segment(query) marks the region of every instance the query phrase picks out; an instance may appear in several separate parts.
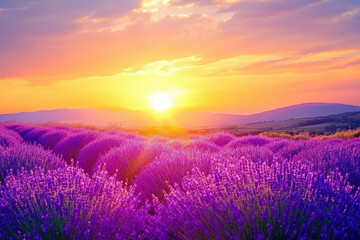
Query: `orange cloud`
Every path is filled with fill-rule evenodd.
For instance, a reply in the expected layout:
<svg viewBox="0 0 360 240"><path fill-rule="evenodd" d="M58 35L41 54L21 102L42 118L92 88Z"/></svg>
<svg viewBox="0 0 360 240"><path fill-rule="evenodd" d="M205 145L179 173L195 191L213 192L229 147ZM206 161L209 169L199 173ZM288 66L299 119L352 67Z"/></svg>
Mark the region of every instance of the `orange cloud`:
<svg viewBox="0 0 360 240"><path fill-rule="evenodd" d="M147 109L146 97L153 92L175 89L182 92L178 99L180 108L225 112L252 112L275 107L309 101L340 102L359 104L358 89L360 49L358 21L360 14L360 2L348 0L318 1L309 0L301 1L273 0L261 1L240 0L147 0L139 1L111 0L83 2L61 1L54 3L43 0L21 1L4 1L0 3L0 53L0 112L27 109L70 107L122 108ZM343 84L352 88L342 87L335 93L333 89Z"/></svg>

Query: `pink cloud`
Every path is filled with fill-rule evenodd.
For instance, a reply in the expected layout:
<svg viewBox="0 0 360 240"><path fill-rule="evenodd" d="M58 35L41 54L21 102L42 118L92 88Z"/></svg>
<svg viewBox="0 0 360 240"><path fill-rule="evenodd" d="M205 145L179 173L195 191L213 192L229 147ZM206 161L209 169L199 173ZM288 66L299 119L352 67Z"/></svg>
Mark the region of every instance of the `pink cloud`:
<svg viewBox="0 0 360 240"><path fill-rule="evenodd" d="M355 0L311 1L278 0L260 1L241 1L237 3L221 3L221 1L202 0L194 1L190 0L170 1L168 8L193 3L197 6L205 6L213 9L212 13L200 14L193 14L190 9L185 10L187 15L167 16L156 21L152 20L151 13L134 13L132 10L140 7L140 1L110 0L101 1L93 0L86 1L76 0L56 1L38 0L30 2L23 0L2 0L0 4L0 47L0 78L19 77L26 78L30 81L50 81L54 79L62 79L99 75L112 75L120 72L125 68L165 59L173 59L199 55L205 61L216 61L244 54L263 55L277 53L281 55L289 53L300 56L339 49L349 48L360 49L360 27L360 2ZM309 67L318 68L307 63L291 63L285 58L275 62L269 62L254 64L251 69L259 68L264 70L274 67L274 72L289 69ZM225 22L217 21L215 14L233 12L233 17ZM120 18L125 18L123 27L115 31L111 31ZM351 67L353 60L348 58L350 64L343 64L344 67ZM322 70L323 62L314 63Z"/></svg>

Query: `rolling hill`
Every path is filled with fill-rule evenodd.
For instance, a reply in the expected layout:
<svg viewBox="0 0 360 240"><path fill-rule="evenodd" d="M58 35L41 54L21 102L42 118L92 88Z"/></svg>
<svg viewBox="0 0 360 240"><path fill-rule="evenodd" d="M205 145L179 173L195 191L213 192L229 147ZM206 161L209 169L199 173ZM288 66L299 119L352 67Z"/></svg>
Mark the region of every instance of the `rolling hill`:
<svg viewBox="0 0 360 240"><path fill-rule="evenodd" d="M226 130L235 134L240 135L252 133L269 132L290 133L295 132L300 132L304 131L316 134L332 134L338 131L343 131L360 128L360 111L356 112L349 112L338 114L326 116L315 117L299 118L295 118L282 121L275 121L261 122L239 125L230 126L225 128ZM216 131L216 129L212 129L212 131Z"/></svg>
<svg viewBox="0 0 360 240"><path fill-rule="evenodd" d="M34 112L25 112L9 114L0 114L0 121L17 121L34 123L47 122L82 123L103 125L116 124L126 127L135 127L158 126L177 125L186 128L223 127L235 126L261 122L278 121L283 121L291 119L306 118L311 118L351 112L360 111L360 106L347 105L343 104L323 103L305 103L272 110L250 115L236 115L216 113L196 112L176 112L171 114L171 116L163 116L141 111L119 110L111 110L75 109L65 109L45 110Z"/></svg>

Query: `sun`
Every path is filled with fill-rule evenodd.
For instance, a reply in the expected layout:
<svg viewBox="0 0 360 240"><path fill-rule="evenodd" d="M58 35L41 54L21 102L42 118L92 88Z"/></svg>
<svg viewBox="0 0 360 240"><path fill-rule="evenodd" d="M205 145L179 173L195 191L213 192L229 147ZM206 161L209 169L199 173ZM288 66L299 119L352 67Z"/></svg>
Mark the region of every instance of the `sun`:
<svg viewBox="0 0 360 240"><path fill-rule="evenodd" d="M163 112L168 109L174 106L173 99L172 101L173 96L171 94L165 93L156 93L151 96L150 97L150 106L154 109L159 112Z"/></svg>

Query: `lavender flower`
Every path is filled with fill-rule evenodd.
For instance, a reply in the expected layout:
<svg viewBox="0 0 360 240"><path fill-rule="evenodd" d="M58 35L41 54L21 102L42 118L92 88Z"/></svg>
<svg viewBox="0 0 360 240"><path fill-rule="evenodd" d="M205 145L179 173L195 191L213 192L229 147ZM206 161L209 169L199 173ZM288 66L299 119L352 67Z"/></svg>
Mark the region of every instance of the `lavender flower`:
<svg viewBox="0 0 360 240"><path fill-rule="evenodd" d="M231 148L235 148L247 145L258 146L262 146L267 144L271 142L271 141L269 138L257 136L249 136L245 137L237 138L230 142L228 145Z"/></svg>
<svg viewBox="0 0 360 240"><path fill-rule="evenodd" d="M136 210L137 201L132 194L133 188L128 189L114 179L108 177L106 173L100 172L91 179L79 169L74 167L66 167L47 172L40 168L30 172L22 172L15 176L11 175L6 178L6 186L0 188L0 217L2 221L0 227L0 238L5 239L11 238L16 239L24 238L29 239L136 239L141 238L145 227L145 212L141 210Z"/></svg>
<svg viewBox="0 0 360 240"><path fill-rule="evenodd" d="M23 137L25 142L33 143L37 143L38 139L49 131L49 129L47 128L42 127L38 127L31 130Z"/></svg>
<svg viewBox="0 0 360 240"><path fill-rule="evenodd" d="M221 147L225 146L226 145L234 139L235 139L235 136L229 133L221 132L217 133L214 133L203 137L205 140L215 144Z"/></svg>
<svg viewBox="0 0 360 240"><path fill-rule="evenodd" d="M218 133L207 135L191 135L186 138L146 137L118 131L102 132L69 127L53 126L46 128L17 123L13 124L0 124L0 180L5 185L0 185L0 239L360 239L360 138L348 140L337 139L321 140L317 139L296 140L255 136L237 137L227 133ZM52 150L44 150L41 146L23 144L22 136L28 141L35 141ZM69 166L55 154L61 154L68 163L73 159L78 161L76 166Z"/></svg>
<svg viewBox="0 0 360 240"><path fill-rule="evenodd" d="M93 169L93 171L97 170L100 166L105 165L105 167L110 174L114 174L117 170L117 178L121 180L128 180L132 181L135 177L145 166L153 161L158 157L164 152L168 150L164 144L160 143L153 143L149 142L137 141L132 140L125 143L122 146L111 149L108 153L102 156L97 162Z"/></svg>
<svg viewBox="0 0 360 240"><path fill-rule="evenodd" d="M72 134L68 136L62 140L55 146L53 151L57 154L62 156L67 163L70 163L71 160L75 160L77 157L81 149L86 145L96 139L99 135L99 133L91 131L83 131L81 132Z"/></svg>
<svg viewBox="0 0 360 240"><path fill-rule="evenodd" d="M52 149L62 140L69 135L69 132L64 130L52 130L50 131L49 131L40 137L37 142L41 145L46 149Z"/></svg>
<svg viewBox="0 0 360 240"><path fill-rule="evenodd" d="M349 239L358 237L360 229L359 199L359 192L351 194L352 188L339 173L334 172L328 177L324 174L311 171L307 165L285 162L281 164L275 163L269 166L265 163L257 164L249 160L244 159L235 164L223 162L214 168L211 174L207 175L196 169L187 177L183 181L181 187L177 186L170 188L169 194L165 194L164 202L155 201L155 215L151 218L148 233L150 238L165 239L169 238L182 239L299 239L321 239L325 236L331 239L338 239L348 235Z"/></svg>
<svg viewBox="0 0 360 240"><path fill-rule="evenodd" d="M0 126L0 146L4 147L8 147L13 146L22 142L22 139L20 135L13 131L7 129Z"/></svg>
<svg viewBox="0 0 360 240"><path fill-rule="evenodd" d="M5 178L9 173L10 170L14 174L16 174L23 169L28 170L33 170L36 168L42 168L46 170L61 168L66 165L61 158L55 155L50 151L45 150L40 146L23 144L21 145L16 145L12 147L8 148L0 153L0 181L3 182Z"/></svg>
<svg viewBox="0 0 360 240"><path fill-rule="evenodd" d="M169 150L164 151L160 156L146 166L136 177L134 184L136 187L135 192L140 195L140 199L143 203L147 200L151 200L153 194L162 200L164 191L169 191L169 185L172 186L176 183L180 183L185 175L195 167L199 168L206 172L210 166L210 160L212 157L211 153L207 152L200 152L195 150L190 152L177 150Z"/></svg>
<svg viewBox="0 0 360 240"><path fill-rule="evenodd" d="M15 131L23 138L25 137L28 132L34 129L35 129L35 127L30 125L21 125L17 127L13 130Z"/></svg>
<svg viewBox="0 0 360 240"><path fill-rule="evenodd" d="M192 141L186 145L186 149L191 151L193 149L206 152L210 152L214 153L220 151L220 146L219 148L216 144L202 140L194 140Z"/></svg>
<svg viewBox="0 0 360 240"><path fill-rule="evenodd" d="M77 162L79 162L79 166L84 169L86 173L91 173L94 165L102 154L104 154L111 149L115 147L117 147L123 144L126 140L127 139L122 136L112 135L106 135L90 143L81 150L77 158Z"/></svg>

